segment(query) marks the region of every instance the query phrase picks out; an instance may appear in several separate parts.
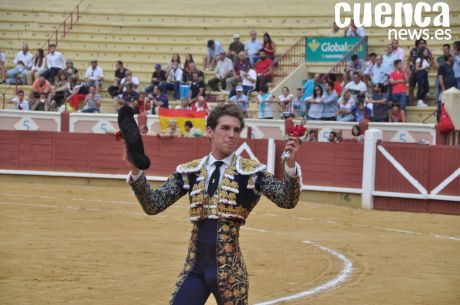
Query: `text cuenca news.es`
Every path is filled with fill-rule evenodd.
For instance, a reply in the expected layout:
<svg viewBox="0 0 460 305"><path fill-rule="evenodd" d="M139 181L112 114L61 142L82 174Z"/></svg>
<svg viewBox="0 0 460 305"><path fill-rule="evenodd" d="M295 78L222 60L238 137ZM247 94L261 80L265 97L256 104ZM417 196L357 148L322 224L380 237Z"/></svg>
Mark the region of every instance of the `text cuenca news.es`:
<svg viewBox="0 0 460 305"><path fill-rule="evenodd" d="M407 2L395 2L391 4L383 2L377 3L366 2L364 3L357 3L339 2L335 4L335 21L339 28L343 28L348 27L352 19L357 27L369 27L374 26L382 28L388 28L388 39L409 40L416 40L420 39L431 40L451 40L452 38L450 26L449 5L444 2L431 3L415 1Z"/></svg>

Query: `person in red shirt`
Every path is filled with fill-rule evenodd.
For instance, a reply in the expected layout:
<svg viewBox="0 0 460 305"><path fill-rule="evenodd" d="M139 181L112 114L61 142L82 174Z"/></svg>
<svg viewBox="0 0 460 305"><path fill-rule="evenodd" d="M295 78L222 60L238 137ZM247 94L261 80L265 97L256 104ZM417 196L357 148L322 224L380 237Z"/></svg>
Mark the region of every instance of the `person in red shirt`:
<svg viewBox="0 0 460 305"><path fill-rule="evenodd" d="M192 104L192 110L195 111L199 112L200 111L205 111L207 114L208 110L208 106L204 97L203 96L199 96L196 102Z"/></svg>
<svg viewBox="0 0 460 305"><path fill-rule="evenodd" d="M342 87L340 83L337 79L336 74L329 74L328 76L329 80L333 81L334 85L334 89L338 95L340 97L342 93Z"/></svg>
<svg viewBox="0 0 460 305"><path fill-rule="evenodd" d="M257 74L257 83L258 87L255 89L261 88L271 81L271 75L272 71L271 67L273 63L271 59L267 58L265 49L261 49L258 54L260 59L256 62L255 66L255 70Z"/></svg>
<svg viewBox="0 0 460 305"><path fill-rule="evenodd" d="M266 53L266 56L273 61L275 56L276 50L276 45L272 40L269 34L268 33L264 33L263 38L263 47Z"/></svg>
<svg viewBox="0 0 460 305"><path fill-rule="evenodd" d="M408 77L403 69L403 65L402 60L398 59L394 61L395 70L391 73L389 77L392 87L392 91L393 101L399 104L402 110L405 111L407 103L407 87Z"/></svg>
<svg viewBox="0 0 460 305"><path fill-rule="evenodd" d="M40 94L45 94L46 98L47 97L51 90L51 86L49 82L45 79L46 78L42 76L38 78L40 79L35 80L33 84L32 85L32 90L30 94L30 99L33 105L40 98Z"/></svg>

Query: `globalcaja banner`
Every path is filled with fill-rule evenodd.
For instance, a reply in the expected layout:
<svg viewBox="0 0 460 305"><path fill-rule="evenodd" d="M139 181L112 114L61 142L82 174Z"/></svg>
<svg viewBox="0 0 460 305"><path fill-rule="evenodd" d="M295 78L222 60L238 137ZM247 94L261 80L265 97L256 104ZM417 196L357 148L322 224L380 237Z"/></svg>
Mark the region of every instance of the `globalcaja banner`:
<svg viewBox="0 0 460 305"><path fill-rule="evenodd" d="M352 49L354 45L360 41L361 37L306 37L306 62L336 62L340 60ZM356 53L360 59L366 60L367 52L367 40L357 48Z"/></svg>

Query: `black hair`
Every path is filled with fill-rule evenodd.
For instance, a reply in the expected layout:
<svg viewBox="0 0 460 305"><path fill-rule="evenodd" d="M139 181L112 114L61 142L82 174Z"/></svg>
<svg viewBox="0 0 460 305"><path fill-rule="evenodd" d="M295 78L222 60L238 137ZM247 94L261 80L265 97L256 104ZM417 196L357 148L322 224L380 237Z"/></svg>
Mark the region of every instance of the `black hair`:
<svg viewBox="0 0 460 305"><path fill-rule="evenodd" d="M318 96L317 92L316 91L317 88L320 88L321 92L319 96L321 97L322 96L324 92L323 93L323 89L321 85L316 85L314 89L313 96L315 98L319 97Z"/></svg>
<svg viewBox="0 0 460 305"><path fill-rule="evenodd" d="M396 68L399 64L401 61L400 59L396 59L394 62L394 67Z"/></svg>
<svg viewBox="0 0 460 305"><path fill-rule="evenodd" d="M373 52L369 54L369 57L375 57L378 55L374 52Z"/></svg>
<svg viewBox="0 0 460 305"><path fill-rule="evenodd" d="M230 104L225 104L216 106L210 113L207 118L206 127L214 130L217 126L218 124L218 120L223 116L231 116L236 118L240 121L241 129L241 131L244 127L244 117L243 113L239 107L232 103Z"/></svg>
<svg viewBox="0 0 460 305"><path fill-rule="evenodd" d="M186 122L185 120L184 126L186 127L193 128L193 123L191 121L187 120Z"/></svg>
<svg viewBox="0 0 460 305"><path fill-rule="evenodd" d="M353 61L357 59L358 59L358 58L357 54L353 54L351 57L352 62Z"/></svg>

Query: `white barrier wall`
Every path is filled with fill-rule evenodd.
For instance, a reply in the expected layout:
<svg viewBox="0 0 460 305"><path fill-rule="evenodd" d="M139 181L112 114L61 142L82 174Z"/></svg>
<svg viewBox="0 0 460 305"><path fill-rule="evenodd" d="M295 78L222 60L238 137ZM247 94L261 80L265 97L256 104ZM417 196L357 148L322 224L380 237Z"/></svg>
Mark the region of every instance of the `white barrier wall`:
<svg viewBox="0 0 460 305"><path fill-rule="evenodd" d="M69 120L69 132L84 133L113 133L119 130L117 120L117 114L103 114L81 113L71 113Z"/></svg>
<svg viewBox="0 0 460 305"><path fill-rule="evenodd" d="M42 131L61 131L61 117L60 113L54 112L27 111L11 110L0 110L0 130L19 130Z"/></svg>

